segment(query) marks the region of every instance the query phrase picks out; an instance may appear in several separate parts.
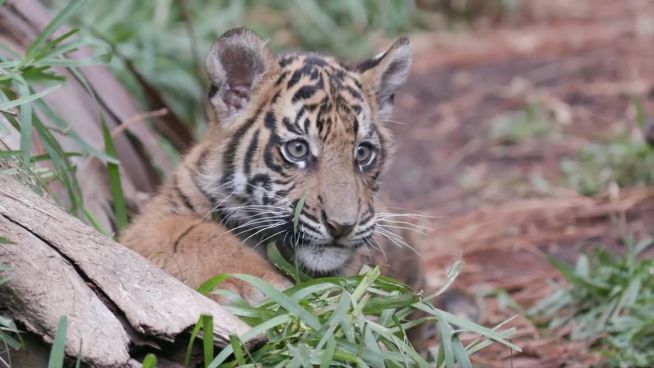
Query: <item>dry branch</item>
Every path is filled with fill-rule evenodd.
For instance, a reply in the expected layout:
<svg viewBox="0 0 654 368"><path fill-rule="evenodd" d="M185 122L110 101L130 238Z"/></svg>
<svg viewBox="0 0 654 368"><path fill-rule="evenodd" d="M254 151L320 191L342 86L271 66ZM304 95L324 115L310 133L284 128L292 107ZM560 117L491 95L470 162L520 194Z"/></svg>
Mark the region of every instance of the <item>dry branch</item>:
<svg viewBox="0 0 654 368"><path fill-rule="evenodd" d="M108 239L7 176L0 176L0 234L16 244L0 244L0 262L11 266L4 276L10 277L0 301L14 318L22 322L30 331L43 336L46 341L52 341L59 317L67 314L69 318L69 333L67 337L67 354L76 355L80 340L95 343L86 345L82 351L82 360L98 366L115 366L128 363L128 344L144 338L171 341L194 325L202 314L212 314L215 322L214 339L218 345L225 346L231 334L242 334L248 330L248 326L217 304L196 292L150 263L138 254Z"/></svg>

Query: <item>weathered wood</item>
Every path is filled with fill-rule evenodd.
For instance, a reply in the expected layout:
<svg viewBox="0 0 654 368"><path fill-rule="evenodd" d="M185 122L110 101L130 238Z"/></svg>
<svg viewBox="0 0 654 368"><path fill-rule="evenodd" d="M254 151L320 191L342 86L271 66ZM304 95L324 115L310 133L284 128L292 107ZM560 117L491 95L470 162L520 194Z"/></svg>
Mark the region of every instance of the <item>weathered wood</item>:
<svg viewBox="0 0 654 368"><path fill-rule="evenodd" d="M0 233L16 243L0 245L0 262L11 264L10 297L1 296L2 301L12 303L11 311L14 317L24 322L29 329L52 338L60 314L71 316L71 323L80 334L68 334L67 345L78 346L79 340L101 342L87 347L83 352L85 358L103 355L110 339L117 352L111 359L125 362L120 346L126 340L117 320L108 315L109 310L124 316L134 330L144 335L171 341L196 323L202 314L214 315L214 339L220 347L227 343L229 334L242 334L250 328L216 303L191 289L178 280L167 274L136 253L108 239L9 177L0 175ZM107 339L85 333L97 323L107 324L93 333L106 334ZM103 300L109 304L109 308L99 305ZM91 284L91 288L85 287L84 282ZM115 330L110 334L107 329Z"/></svg>
<svg viewBox="0 0 654 368"><path fill-rule="evenodd" d="M125 364L129 359L128 349L129 339L119 321L78 275L74 268L59 254L35 235L3 217L0 221L0 234L16 243L0 245L0 260L9 266L7 273L9 280L2 290L1 302L17 320L21 322L31 331L43 336L46 341L51 343L59 320L62 315L68 315L68 326L66 352L72 356L77 355L81 346L83 351L87 352L88 360L104 366L113 366ZM95 341L102 341L97 346L89 347Z"/></svg>

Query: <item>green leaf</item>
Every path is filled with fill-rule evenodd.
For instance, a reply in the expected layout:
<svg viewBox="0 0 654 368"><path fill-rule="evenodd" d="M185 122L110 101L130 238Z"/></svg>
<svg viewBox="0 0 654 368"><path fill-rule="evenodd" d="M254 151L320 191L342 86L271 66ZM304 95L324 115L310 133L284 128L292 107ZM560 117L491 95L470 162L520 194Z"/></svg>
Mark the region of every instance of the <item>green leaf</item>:
<svg viewBox="0 0 654 368"><path fill-rule="evenodd" d="M107 163L108 178L113 200L114 213L118 230L124 229L128 223L127 211L121 181L119 165L112 163ZM108 156L116 157L116 152L113 143L110 132L104 121L103 120L102 128L105 150Z"/></svg>
<svg viewBox="0 0 654 368"><path fill-rule="evenodd" d="M278 268L285 274L293 279L296 283L304 281L312 279L312 278L300 270L297 266L286 260L279 250L275 242L271 242L266 246L267 255L268 259Z"/></svg>
<svg viewBox="0 0 654 368"><path fill-rule="evenodd" d="M9 110L14 107L26 104L39 99L47 95L62 86L64 84L58 84L53 86L36 93L28 95L26 95L14 100L10 100L0 104L0 110Z"/></svg>
<svg viewBox="0 0 654 368"><path fill-rule="evenodd" d="M48 368L63 368L64 359L65 355L65 348L67 329L67 316L62 316L59 321L57 330L51 350L48 364Z"/></svg>
<svg viewBox="0 0 654 368"><path fill-rule="evenodd" d="M0 244L16 244L15 242L5 237L1 236L0 237Z"/></svg>
<svg viewBox="0 0 654 368"><path fill-rule="evenodd" d="M336 349L336 340L332 338L331 338L327 340L326 348L322 353L321 359L320 368L326 368L330 366L330 364L332 364Z"/></svg>
<svg viewBox="0 0 654 368"><path fill-rule="evenodd" d="M454 358L452 338L453 333L451 328L444 318L439 318L438 325L441 335L441 341L442 345L441 347L444 353L446 366L449 368L454 368Z"/></svg>
<svg viewBox="0 0 654 368"><path fill-rule="evenodd" d="M37 51L46 43L48 38L62 25L87 1L85 0L72 0L64 6L62 10L58 12L54 18L50 22L39 34L32 43L26 52L26 59L32 59Z"/></svg>
<svg viewBox="0 0 654 368"><path fill-rule="evenodd" d="M472 364L466 351L458 335L455 335L452 340L452 346L454 355L461 368L473 368Z"/></svg>
<svg viewBox="0 0 654 368"><path fill-rule="evenodd" d="M268 296L272 300L279 304L283 308L297 316L310 326L312 328L317 330L320 329L321 325L317 318L311 314L305 309L271 285L260 279L251 275L239 274L235 274L232 276L249 283Z"/></svg>
<svg viewBox="0 0 654 368"><path fill-rule="evenodd" d="M230 277L229 274L220 274L215 276L214 276L209 279L200 285L200 286L195 290L205 296L218 287L217 286Z"/></svg>
<svg viewBox="0 0 654 368"><path fill-rule="evenodd" d="M243 366L246 364L241 342L240 341L237 336L231 335L230 336L230 342L234 352L235 359L239 366Z"/></svg>
<svg viewBox="0 0 654 368"><path fill-rule="evenodd" d="M202 315L203 325L203 352L205 367L206 368L213 359L214 355L213 334L213 316L209 315Z"/></svg>
<svg viewBox="0 0 654 368"><path fill-rule="evenodd" d="M142 368L156 368L157 364L157 359L155 355L151 353L150 353L148 354L147 354L142 363Z"/></svg>
<svg viewBox="0 0 654 368"><path fill-rule="evenodd" d="M191 333L187 347L184 360L184 367L190 367L190 361L194 343L197 336L201 329L202 329L204 320L202 315L200 317L194 326Z"/></svg>

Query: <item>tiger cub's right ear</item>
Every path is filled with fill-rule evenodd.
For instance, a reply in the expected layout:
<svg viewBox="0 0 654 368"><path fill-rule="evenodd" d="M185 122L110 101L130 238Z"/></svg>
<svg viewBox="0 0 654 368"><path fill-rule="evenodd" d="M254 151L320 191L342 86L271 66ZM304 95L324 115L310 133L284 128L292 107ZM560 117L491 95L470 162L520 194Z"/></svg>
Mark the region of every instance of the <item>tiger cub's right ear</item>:
<svg viewBox="0 0 654 368"><path fill-rule="evenodd" d="M275 58L267 47L265 42L254 32L244 28L236 28L223 33L213 46L207 58L206 67L212 86L208 97L218 116L220 122L232 122L236 116L245 109L263 76L270 72L274 68L278 67Z"/></svg>

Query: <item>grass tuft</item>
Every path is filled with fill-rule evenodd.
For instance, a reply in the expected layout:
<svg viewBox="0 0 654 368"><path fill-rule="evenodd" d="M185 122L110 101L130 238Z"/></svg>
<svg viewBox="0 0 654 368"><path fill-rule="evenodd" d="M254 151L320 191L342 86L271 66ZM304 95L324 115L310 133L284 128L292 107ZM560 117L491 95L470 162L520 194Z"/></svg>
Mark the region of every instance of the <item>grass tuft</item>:
<svg viewBox="0 0 654 368"><path fill-rule="evenodd" d="M615 367L637 367L654 366L654 286L654 259L642 254L654 242L649 238L636 243L632 237L626 237L624 241L627 247L625 256L614 256L600 248L592 257L580 255L574 267L551 258L552 265L558 269L570 287L558 286L554 292L530 309L529 314L544 323L548 329L555 329L568 324L574 326L568 338L577 341L587 341L608 358L609 365Z"/></svg>
<svg viewBox="0 0 654 368"><path fill-rule="evenodd" d="M358 276L342 277L327 277L297 281L296 285L282 293L262 280L250 275L231 275L252 285L267 295L269 299L256 306L251 306L237 295L223 290L213 291L231 301L228 309L252 326L252 330L240 337L231 339L231 343L212 360L208 367L234 367L247 365L272 366L343 366L430 367L434 365L419 354L407 339L406 330L423 323L438 323L444 333L441 337L441 352L447 358L437 366L449 367L470 367L469 355L493 343L500 343L520 352L520 348L507 340L515 330L511 329L498 331L477 325L465 319L434 308L429 302L398 281L382 276L378 268L366 268ZM243 351L243 345L260 334L267 334L267 344L255 351ZM465 332L477 334L481 337L466 346L460 341L460 334ZM455 277L461 267L458 262L448 276ZM422 317L414 318L417 313L421 313Z"/></svg>

